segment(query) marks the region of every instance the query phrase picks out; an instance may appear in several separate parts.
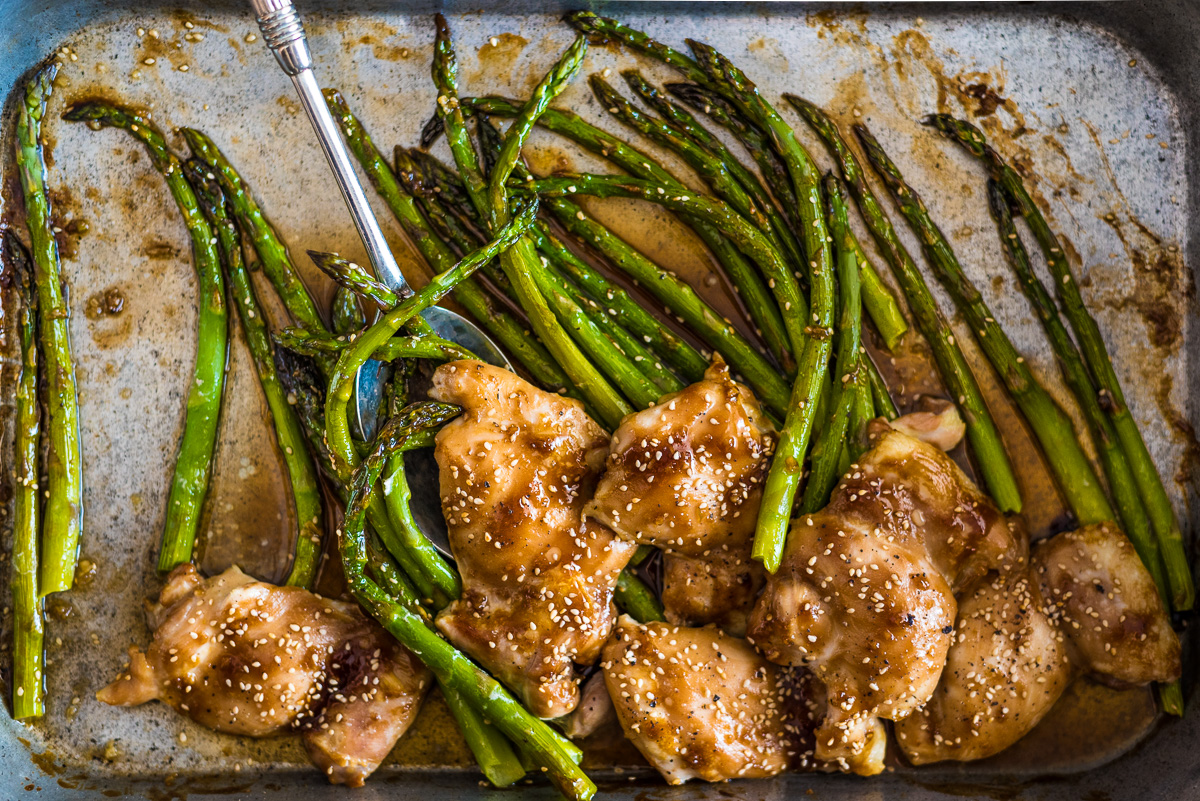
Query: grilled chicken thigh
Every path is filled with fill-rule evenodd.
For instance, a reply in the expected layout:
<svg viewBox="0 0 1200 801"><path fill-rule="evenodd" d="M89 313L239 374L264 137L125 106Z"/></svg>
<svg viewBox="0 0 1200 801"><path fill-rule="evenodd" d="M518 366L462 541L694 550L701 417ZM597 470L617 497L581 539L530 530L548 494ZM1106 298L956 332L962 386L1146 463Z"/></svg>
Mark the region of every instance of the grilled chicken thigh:
<svg viewBox="0 0 1200 801"><path fill-rule="evenodd" d="M542 391L508 371L473 360L444 364L434 373L431 397L462 406L465 412L439 431L435 453L439 467L442 502L452 547L463 582L463 595L437 616L437 625L447 638L486 667L518 694L536 716L554 719L573 711L580 696L573 665L594 663L616 619L612 596L617 577L637 547L614 537L602 524L581 518L582 505L591 497L607 453L607 437L577 401Z"/></svg>
<svg viewBox="0 0 1200 801"><path fill-rule="evenodd" d="M708 781L774 776L792 764L797 748L794 741L801 733L794 720L804 720L805 706L788 681L788 670L767 662L743 640L732 638L714 627L685 628L663 623L640 624L623 615L603 653L602 665L606 683L619 720L627 736L670 784L680 784L694 777Z"/></svg>
<svg viewBox="0 0 1200 801"><path fill-rule="evenodd" d="M1153 582L1129 540L1112 525L1100 524L1060 534L1035 545L1029 570L992 578L961 602L958 629L937 693L923 709L896 725L898 742L914 765L947 760L968 761L994 755L1016 742L1042 719L1076 676L1086 673L1121 686L1173 680L1180 676L1180 646Z"/></svg>
<svg viewBox="0 0 1200 801"><path fill-rule="evenodd" d="M360 786L384 758L415 717L431 677L415 656L363 615L356 605L326 599L300 588L275 586L256 581L236 567L205 581L189 563L172 571L156 605L148 605L148 617L155 634L147 650L131 649L129 669L96 695L104 703L131 706L158 699L212 730L257 737L301 729L309 755L333 783Z"/></svg>
<svg viewBox="0 0 1200 801"><path fill-rule="evenodd" d="M1135 685L1179 679L1181 671L1181 648L1154 583L1127 537L1112 524L1099 524L1060 534L1036 544L1031 559L1031 573L1037 584L1043 609L1060 627L1071 646L1072 659L1079 669L1119 686Z"/></svg>
<svg viewBox="0 0 1200 801"><path fill-rule="evenodd" d="M901 720L927 701L937 686L952 638L957 608L954 593L991 569L1020 563L1025 540L942 450L891 429L876 434L875 445L841 480L825 510L793 520L781 568L771 577L751 616L747 637L774 663L809 667L825 686L827 710L816 736L816 758L865 775L882 770L878 749L867 748L873 718Z"/></svg>
<svg viewBox="0 0 1200 801"><path fill-rule="evenodd" d="M959 600L959 616L952 645L936 692L924 707L895 725L896 739L905 756L916 765L950 759L963 761L976 760L1000 752L1028 733L1062 695L1075 673L1061 632L1042 611L1037 592L1025 570L1014 570L1004 574L994 573Z"/></svg>
<svg viewBox="0 0 1200 801"><path fill-rule="evenodd" d="M664 551L662 600L669 621L680 624L715 623L736 634L744 633L746 617L765 578L761 567L749 558L763 482L775 435L750 390L732 380L724 363L717 361L706 371L704 379L660 400L659 404L625 418L614 434L606 469L593 498L585 508L585 515L602 522L625 541L656 546Z"/></svg>

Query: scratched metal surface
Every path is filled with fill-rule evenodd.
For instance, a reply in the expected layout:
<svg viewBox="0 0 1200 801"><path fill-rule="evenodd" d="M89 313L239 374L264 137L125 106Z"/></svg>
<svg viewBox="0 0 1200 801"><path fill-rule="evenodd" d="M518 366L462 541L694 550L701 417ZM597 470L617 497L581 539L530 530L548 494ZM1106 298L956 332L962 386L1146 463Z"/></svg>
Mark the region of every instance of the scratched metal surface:
<svg viewBox="0 0 1200 801"><path fill-rule="evenodd" d="M153 562L194 347L194 283L185 234L158 174L124 134L62 123L57 116L69 100L102 93L151 110L160 127L201 126L229 153L288 242L320 299L328 290L301 256L308 247L362 256L347 217L285 78L276 70L241 5L190 3L183 12L149 3L132 13L113 2L0 3L0 81L7 91L36 60L57 49L63 64L47 128L60 221L86 221L86 234L65 237L74 341L80 382L86 476L84 557L97 565L93 580L68 595L49 625L49 715L34 728L0 722L0 795L13 798L26 785L44 797L100 797L100 792L175 793L267 798L298 787L310 798L332 797L292 738L252 742L209 733L156 703L120 711L101 706L92 694L121 669L128 646L147 640L140 602L158 589ZM1196 379L1192 279L1194 212L1197 59L1185 46L1198 23L1187 3L1021 7L996 5L979 14L950 6L877 7L869 14L795 5L625 5L606 8L672 43L699 37L733 57L772 99L792 90L824 105L843 120L866 120L926 200L1014 340L1072 413L1034 319L1004 269L975 163L913 122L929 110L980 112L982 100L962 87L984 84L1009 101L984 120L1002 151L1027 161L1041 177L1037 189L1055 223L1079 253L1086 294L1116 355L1118 371L1164 477L1186 479ZM1197 709L1185 722L1154 723L1146 693L1119 694L1078 683L1073 702L1010 757L988 765L898 772L872 781L804 775L727 787L672 789L608 773L613 796L779 798L812 788L823 798L931 798L1004 792L1005 797L1197 797ZM321 81L341 88L382 147L413 143L435 100L428 76L432 31L429 12L402 13L377 2L368 12L307 15ZM257 576L279 578L291 526L280 466L244 345L234 347L203 567L216 571L235 561ZM523 95L572 36L554 13L507 2L452 16L465 93ZM361 798L489 796L462 767L466 756L439 704L430 705ZM703 286L709 265L674 224L634 204L611 203L593 209L655 257ZM1031 528L1043 534L1059 510L1034 461L1023 471ZM11 297L6 296L1 397L6 437L1 462L7 484L13 365ZM668 72L613 49L595 48L583 72L640 65L654 78L671 78ZM594 166L540 134L531 154L539 167ZM559 100L613 130L580 80ZM116 317L87 314L89 298L111 287L121 292L125 309ZM412 278L424 277L382 205L379 214ZM1000 410L1001 422L1018 454L1029 447L1011 411ZM1191 521L1191 485L1170 481L1182 520ZM1105 732L1114 709L1127 722L1121 737ZM12 182L5 183L3 217L13 219ZM11 179L11 142L6 137L2 164ZM731 309L719 286L704 290Z"/></svg>

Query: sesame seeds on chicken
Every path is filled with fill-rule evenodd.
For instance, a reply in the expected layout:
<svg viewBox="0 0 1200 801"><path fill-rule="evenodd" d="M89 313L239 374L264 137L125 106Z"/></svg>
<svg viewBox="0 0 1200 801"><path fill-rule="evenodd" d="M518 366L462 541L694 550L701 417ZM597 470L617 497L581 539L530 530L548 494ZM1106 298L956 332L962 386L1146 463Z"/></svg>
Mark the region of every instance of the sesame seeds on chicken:
<svg viewBox="0 0 1200 801"><path fill-rule="evenodd" d="M874 718L901 720L927 701L936 688L952 638L957 610L954 592L990 569L1020 562L1024 539L942 451L903 433L887 430L839 482L826 509L793 520L781 568L769 581L751 616L747 637L774 663L808 667L825 686L827 710L816 735L816 758L868 775L882 770L882 748L871 748Z"/></svg>
<svg viewBox="0 0 1200 801"><path fill-rule="evenodd" d="M614 623L613 587L636 547L615 538L604 525L581 517L583 504L592 494L607 453L607 437L577 401L539 390L513 373L477 361L457 361L440 366L433 376L432 398L460 405L465 411L438 433L435 455L439 466L442 503L452 547L463 581L463 595L437 616L437 626L444 635L514 690L537 717L552 718L572 712L580 696L574 665L594 663Z"/></svg>
<svg viewBox="0 0 1200 801"><path fill-rule="evenodd" d="M625 541L656 546L664 551L662 600L667 618L673 623L700 625L714 622L732 633L743 634L747 615L765 578L761 566L749 558L765 474L774 443L774 432L750 390L731 380L727 366L718 359L701 380L679 392L662 398L657 405L626 417L614 433L606 471L584 515L603 522Z"/></svg>
<svg viewBox="0 0 1200 801"><path fill-rule="evenodd" d="M356 605L327 599L297 587L278 587L254 580L235 567L205 581L190 563L176 568L169 576L157 604L147 605L154 636L146 650L131 649L129 669L96 695L104 703L129 707L158 699L214 731L258 737L300 730L311 759L333 783L361 786L412 723L431 680L428 672L415 656L368 619Z"/></svg>
<svg viewBox="0 0 1200 801"><path fill-rule="evenodd" d="M686 628L664 623L639 624L623 615L603 654L602 666L608 691L627 737L671 785L696 778L708 781L775 776L797 762L806 732L807 705L798 685L791 681L791 670L769 663L743 640L733 638L714 627Z"/></svg>

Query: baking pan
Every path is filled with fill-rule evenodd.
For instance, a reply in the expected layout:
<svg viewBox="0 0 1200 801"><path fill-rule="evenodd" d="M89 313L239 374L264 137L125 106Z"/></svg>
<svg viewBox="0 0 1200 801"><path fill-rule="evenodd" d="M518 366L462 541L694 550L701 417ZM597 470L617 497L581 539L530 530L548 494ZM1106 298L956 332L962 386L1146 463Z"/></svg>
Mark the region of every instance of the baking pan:
<svg viewBox="0 0 1200 801"><path fill-rule="evenodd" d="M0 798L214 797L330 799L350 792L325 785L293 738L252 741L207 732L159 704L115 710L96 703L93 693L121 670L128 646L148 639L140 603L159 588L152 565L194 348L194 282L185 235L159 176L127 136L57 121L66 101L99 93L150 109L161 128L191 125L208 131L242 170L295 255L311 247L362 256L344 209L288 84L266 53L247 8L239 3L134 4L88 0L0 0L0 84L8 98L4 131L10 131L13 86L53 50L63 63L46 130L78 368L86 481L84 559L91 568L78 589L52 603L48 642L48 715L34 727L0 720ZM1016 342L1072 414L1035 320L1008 277L989 218L978 166L914 122L933 110L987 112L986 128L1005 153L1025 159L1038 175L1037 194L1080 258L1085 291L1106 335L1133 409L1190 534L1194 494L1199 349L1193 277L1200 139L1200 7L1190 0L1115 3L822 6L802 4L640 3L595 6L673 43L700 38L732 56L772 99L790 90L824 105L841 119L866 119L926 200ZM667 788L621 743L591 758L605 797L637 799L781 798L860 799L1200 799L1200 713L1191 702L1184 720L1158 720L1148 691L1115 692L1081 680L1057 712L1011 752L981 764L911 770L901 765L876 779L799 773L767 781ZM489 0L469 4L304 3L320 79L343 90L382 148L413 144L436 99L428 77L434 10L448 12L461 59L463 92L524 95L572 35L557 17L574 5ZM281 577L291 523L279 465L248 355L236 336L202 566L212 572L235 562L264 579ZM482 788L440 700L432 697L389 761L355 798L551 798L554 791L538 785L501 791ZM708 286L706 257L670 221L629 202L594 207L658 259L692 279L720 306L735 309L721 285ZM3 484L8 484L15 355L10 296L4 309L0 399L4 419ZM1034 535L1053 530L1060 509L1033 459L1022 472ZM547 135L538 135L530 154L541 168L593 166ZM410 279L424 280L424 271L381 205L378 210ZM628 53L597 46L588 56L585 72L637 63ZM609 127L581 80L559 100ZM4 139L4 220L14 222L12 142ZM1029 447L1010 408L999 421L1015 453ZM99 295L111 289L124 299L120 314L104 314ZM329 292L310 265L299 264L320 300ZM1196 665L1188 660L1184 684L1190 691ZM643 64L653 78L670 77L654 64Z"/></svg>

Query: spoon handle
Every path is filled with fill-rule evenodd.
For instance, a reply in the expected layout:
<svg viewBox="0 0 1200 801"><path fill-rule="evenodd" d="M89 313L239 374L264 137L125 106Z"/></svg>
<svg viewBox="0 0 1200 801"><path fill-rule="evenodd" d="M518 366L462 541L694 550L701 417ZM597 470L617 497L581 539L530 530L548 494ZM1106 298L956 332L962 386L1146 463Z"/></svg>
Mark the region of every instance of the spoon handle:
<svg viewBox="0 0 1200 801"><path fill-rule="evenodd" d="M265 42L286 74L290 76L312 125L379 280L404 297L412 294L378 223L341 137L338 127L327 106L313 72L313 61L302 24L291 0L250 0Z"/></svg>

